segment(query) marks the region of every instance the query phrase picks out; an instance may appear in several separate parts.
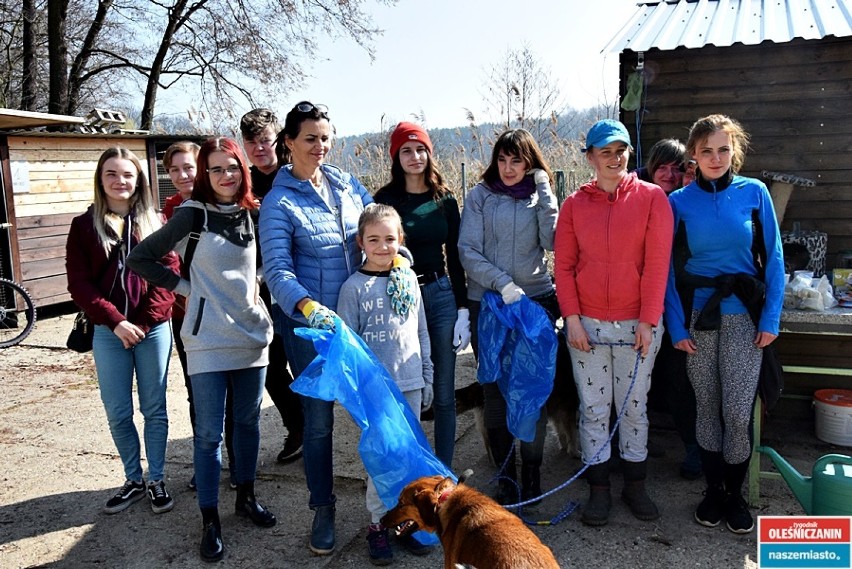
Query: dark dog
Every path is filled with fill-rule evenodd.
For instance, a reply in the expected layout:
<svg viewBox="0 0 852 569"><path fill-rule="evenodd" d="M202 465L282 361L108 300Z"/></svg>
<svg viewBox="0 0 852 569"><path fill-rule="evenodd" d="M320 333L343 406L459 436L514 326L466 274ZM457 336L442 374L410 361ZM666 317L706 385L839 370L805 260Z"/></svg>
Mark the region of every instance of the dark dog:
<svg viewBox="0 0 852 569"><path fill-rule="evenodd" d="M452 479L439 476L418 478L406 486L400 495L398 504L383 517L382 524L402 534L408 534L418 529L437 534L443 547L445 569L453 569L458 564L469 564L479 569L558 569L559 565L550 549L516 516L485 495L466 485L456 485Z"/></svg>
<svg viewBox="0 0 852 569"><path fill-rule="evenodd" d="M562 450L574 458L579 457L579 444L577 436L577 416L579 400L565 335L561 331L558 335L558 344L554 387L546 403L546 408L549 422L555 430ZM483 407L484 403L483 390L480 383L474 382L468 386L455 390L456 416L469 411L474 411L477 425L492 463L496 466L491 454L487 430L484 423ZM431 407L421 415L421 420L426 421L434 420Z"/></svg>

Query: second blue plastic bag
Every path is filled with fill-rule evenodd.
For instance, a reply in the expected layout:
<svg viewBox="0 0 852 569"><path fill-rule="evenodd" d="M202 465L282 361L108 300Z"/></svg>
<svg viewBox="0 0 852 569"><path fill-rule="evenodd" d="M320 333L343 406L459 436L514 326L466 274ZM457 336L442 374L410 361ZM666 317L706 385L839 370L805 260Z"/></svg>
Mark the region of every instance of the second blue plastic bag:
<svg viewBox="0 0 852 569"><path fill-rule="evenodd" d="M328 401L338 400L362 431L358 449L365 467L376 487L379 496L387 508L395 506L404 487L413 480L424 476L441 475L457 479L433 453L419 422L393 380L384 367L375 357L360 337L340 320L335 319L336 332L303 328L297 329L295 334L312 342L318 355L290 386L295 393ZM421 542L436 543L436 538L417 531L417 537Z"/></svg>
<svg viewBox="0 0 852 569"><path fill-rule="evenodd" d="M489 291L483 295L477 329L479 350L478 377L480 383L496 383L507 404L507 426L513 435L523 441L532 442L535 436L535 427L543 407L552 391L556 365L557 337L546 311L539 305L524 295L518 302L506 305L498 294Z"/></svg>

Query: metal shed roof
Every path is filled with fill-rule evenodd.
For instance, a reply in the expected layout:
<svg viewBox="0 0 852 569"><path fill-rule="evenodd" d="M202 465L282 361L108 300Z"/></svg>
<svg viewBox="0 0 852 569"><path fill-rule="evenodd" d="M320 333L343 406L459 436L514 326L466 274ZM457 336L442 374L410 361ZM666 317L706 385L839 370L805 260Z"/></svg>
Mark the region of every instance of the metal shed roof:
<svg viewBox="0 0 852 569"><path fill-rule="evenodd" d="M647 51L653 48L672 50L679 47L698 48L708 45L723 47L738 43L753 45L767 40L777 43L788 42L795 38L818 39L832 35L838 37L852 36L852 0L668 0L642 2L638 3L638 10L602 52Z"/></svg>

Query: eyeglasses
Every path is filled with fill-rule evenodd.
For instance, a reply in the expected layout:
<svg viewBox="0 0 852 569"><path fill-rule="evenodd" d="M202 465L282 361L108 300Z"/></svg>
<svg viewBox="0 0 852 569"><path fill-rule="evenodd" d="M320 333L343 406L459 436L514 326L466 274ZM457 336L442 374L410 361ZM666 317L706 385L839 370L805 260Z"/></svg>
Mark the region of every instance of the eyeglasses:
<svg viewBox="0 0 852 569"><path fill-rule="evenodd" d="M225 173L235 177L242 174L241 167L237 165L233 165L226 168L218 167L209 168L205 171L212 177L222 177Z"/></svg>
<svg viewBox="0 0 852 569"><path fill-rule="evenodd" d="M308 113L316 109L320 115L327 115L328 111L328 107L326 105L320 104L315 105L311 103L300 103L295 107L297 111L304 113Z"/></svg>

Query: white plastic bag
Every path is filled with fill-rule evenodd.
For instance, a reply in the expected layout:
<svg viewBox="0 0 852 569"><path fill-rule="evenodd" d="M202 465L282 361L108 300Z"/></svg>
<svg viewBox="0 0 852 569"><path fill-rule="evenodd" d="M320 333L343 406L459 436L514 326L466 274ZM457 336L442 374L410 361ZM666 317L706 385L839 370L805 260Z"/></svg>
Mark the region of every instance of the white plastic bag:
<svg viewBox="0 0 852 569"><path fill-rule="evenodd" d="M836 305L837 303L832 294L831 286L825 276L821 277L814 285L814 279L805 274L797 274L785 288L784 307L808 310L823 311Z"/></svg>

